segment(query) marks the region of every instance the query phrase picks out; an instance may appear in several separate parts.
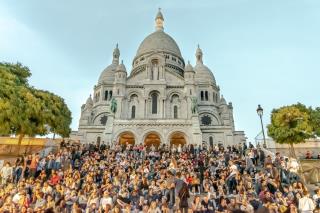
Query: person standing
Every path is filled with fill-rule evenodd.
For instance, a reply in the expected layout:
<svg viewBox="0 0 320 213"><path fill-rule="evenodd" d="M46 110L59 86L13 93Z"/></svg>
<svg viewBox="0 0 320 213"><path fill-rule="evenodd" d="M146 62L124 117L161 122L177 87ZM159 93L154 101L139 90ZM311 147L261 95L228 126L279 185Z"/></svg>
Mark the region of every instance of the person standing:
<svg viewBox="0 0 320 213"><path fill-rule="evenodd" d="M1 183L4 185L11 181L13 173L13 169L10 164L11 163L7 162L4 167L3 166L0 172L0 175L2 179Z"/></svg>
<svg viewBox="0 0 320 213"><path fill-rule="evenodd" d="M187 213L188 211L188 198L190 197L189 192L188 186L184 181L182 185L182 186L178 194L179 200L180 200L179 203L179 208L181 213Z"/></svg>

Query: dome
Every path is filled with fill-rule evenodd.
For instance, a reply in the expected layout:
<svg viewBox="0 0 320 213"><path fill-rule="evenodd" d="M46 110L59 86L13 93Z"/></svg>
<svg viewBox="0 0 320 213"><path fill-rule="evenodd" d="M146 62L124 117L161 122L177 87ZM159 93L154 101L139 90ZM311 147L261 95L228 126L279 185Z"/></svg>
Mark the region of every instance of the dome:
<svg viewBox="0 0 320 213"><path fill-rule="evenodd" d="M158 30L148 36L143 40L138 49L136 56L139 56L143 54L155 51L162 51L171 53L176 55L182 58L180 50L177 44L174 39L163 31L162 30Z"/></svg>
<svg viewBox="0 0 320 213"><path fill-rule="evenodd" d="M106 67L101 74L98 81L98 84L113 84L113 83L115 79L115 72L117 67L119 63L120 51L117 43L116 47L113 52L113 59L112 64Z"/></svg>
<svg viewBox="0 0 320 213"><path fill-rule="evenodd" d="M197 60L195 68L194 66L195 74L195 79L197 83L214 84L215 86L216 82L213 74L209 68L203 64L203 59L202 61L203 55L203 53L199 45L198 45L195 56L196 56L196 60Z"/></svg>
<svg viewBox="0 0 320 213"><path fill-rule="evenodd" d="M121 64L118 65L116 69L117 71L121 71L126 72L126 68L124 64L123 65L123 61L122 60Z"/></svg>
<svg viewBox="0 0 320 213"><path fill-rule="evenodd" d="M87 100L85 106L85 108L90 109L93 105L93 101L91 95L91 93Z"/></svg>
<svg viewBox="0 0 320 213"><path fill-rule="evenodd" d="M115 71L117 67L117 64L112 64L110 65L104 69L99 78L98 83L99 84L113 84L115 77Z"/></svg>
<svg viewBox="0 0 320 213"><path fill-rule="evenodd" d="M220 105L227 105L225 98L224 98L222 94L220 100Z"/></svg>
<svg viewBox="0 0 320 213"><path fill-rule="evenodd" d="M185 72L194 72L194 70L192 66L188 60L188 63L185 67Z"/></svg>
<svg viewBox="0 0 320 213"><path fill-rule="evenodd" d="M216 84L215 78L213 74L209 68L203 64L202 63L198 63L194 68L195 72L195 80L199 83L203 83Z"/></svg>

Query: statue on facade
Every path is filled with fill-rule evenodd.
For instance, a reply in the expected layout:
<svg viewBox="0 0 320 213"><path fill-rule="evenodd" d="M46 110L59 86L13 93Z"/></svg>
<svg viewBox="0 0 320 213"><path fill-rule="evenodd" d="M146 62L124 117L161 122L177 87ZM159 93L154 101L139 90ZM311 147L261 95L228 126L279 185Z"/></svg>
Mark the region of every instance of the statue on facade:
<svg viewBox="0 0 320 213"><path fill-rule="evenodd" d="M192 114L196 114L198 112L198 108L197 99L196 97L192 97L192 104L191 108Z"/></svg>
<svg viewBox="0 0 320 213"><path fill-rule="evenodd" d="M112 98L111 103L111 110L114 114L116 112L117 108L117 102L115 98Z"/></svg>

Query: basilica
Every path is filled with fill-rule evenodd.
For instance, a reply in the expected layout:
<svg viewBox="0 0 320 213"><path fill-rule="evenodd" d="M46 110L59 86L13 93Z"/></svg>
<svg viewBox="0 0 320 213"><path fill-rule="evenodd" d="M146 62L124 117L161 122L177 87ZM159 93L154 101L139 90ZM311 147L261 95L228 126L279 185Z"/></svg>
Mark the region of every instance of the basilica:
<svg viewBox="0 0 320 213"><path fill-rule="evenodd" d="M163 144L170 145L213 145L217 144L230 145L246 141L244 131L236 131L233 116L233 107L231 102L227 103L222 95L212 72L203 62L203 52L198 45L195 54L197 64L193 65L185 61L175 40L164 31L164 17L159 9L155 19L155 30L142 41L132 62L132 67L129 73L120 58L120 51L117 44L114 50L112 63L103 70L94 88L93 93L81 107L81 115L77 135L82 143L115 144L141 144L158 146Z"/></svg>

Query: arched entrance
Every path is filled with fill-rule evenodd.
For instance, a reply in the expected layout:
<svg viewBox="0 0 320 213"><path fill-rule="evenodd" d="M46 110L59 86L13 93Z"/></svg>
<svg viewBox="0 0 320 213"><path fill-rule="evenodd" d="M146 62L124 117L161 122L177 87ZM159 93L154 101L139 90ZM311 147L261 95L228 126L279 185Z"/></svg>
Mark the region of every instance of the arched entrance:
<svg viewBox="0 0 320 213"><path fill-rule="evenodd" d="M135 144L135 140L134 135L130 132L124 132L120 134L118 143L121 145L125 145L129 144L133 145Z"/></svg>
<svg viewBox="0 0 320 213"><path fill-rule="evenodd" d="M186 143L185 137L183 133L179 132L176 132L172 134L170 138L170 145L173 146L180 146L178 145L184 146Z"/></svg>
<svg viewBox="0 0 320 213"><path fill-rule="evenodd" d="M147 147L151 147L152 145L156 147L160 147L159 146L161 142L161 140L158 134L154 133L149 133L145 138L144 143Z"/></svg>

